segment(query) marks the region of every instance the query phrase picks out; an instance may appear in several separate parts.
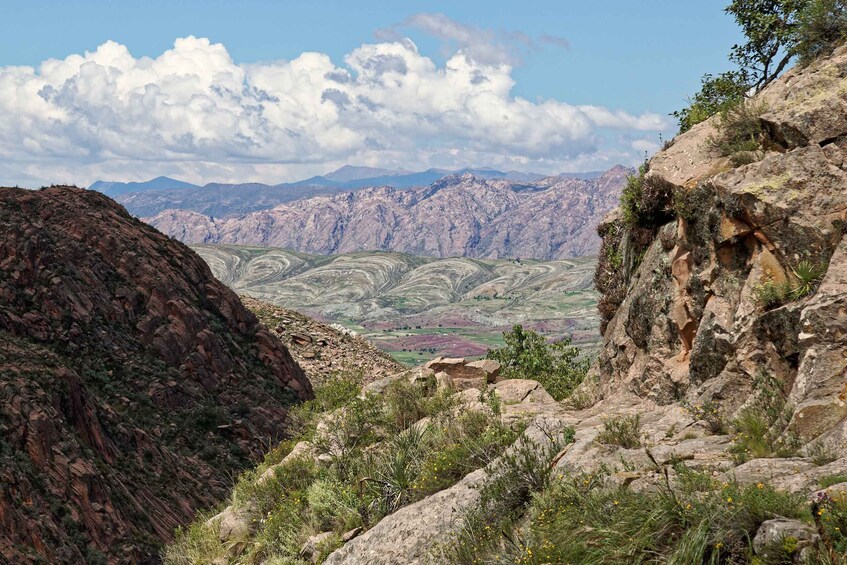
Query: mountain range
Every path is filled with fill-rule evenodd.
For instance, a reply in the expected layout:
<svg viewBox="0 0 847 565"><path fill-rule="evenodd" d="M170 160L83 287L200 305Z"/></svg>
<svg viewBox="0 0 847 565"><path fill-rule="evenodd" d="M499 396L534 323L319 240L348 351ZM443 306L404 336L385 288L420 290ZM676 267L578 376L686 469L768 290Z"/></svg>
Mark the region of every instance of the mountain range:
<svg viewBox="0 0 847 565"><path fill-rule="evenodd" d="M139 217L153 216L166 209L186 209L217 217L268 209L280 204L314 196L352 191L367 187L388 185L397 188L405 188L428 185L452 174L470 173L480 178L489 179L499 178L515 182L531 182L543 179L545 175L512 171L505 172L489 168L466 168L458 170L450 170L433 168L419 172L398 169L394 170L346 165L331 173L294 182L271 185L259 183L211 183L201 186L165 177L158 177L146 182L118 182L96 181L89 188L106 194L125 206L130 213ZM600 172L562 173L561 177L591 179L600 176Z"/></svg>
<svg viewBox="0 0 847 565"><path fill-rule="evenodd" d="M218 243L282 247L309 253L332 254L372 250L400 252L431 257L459 256L491 259L519 257L546 260L567 258L596 254L600 241L594 227L618 202L622 188L632 170L617 166L592 179L556 176L520 182L503 179L486 179L470 173L444 177L429 185L404 188L377 186L330 195L322 195L281 204L269 209L222 218L186 209L168 209L147 218L147 222L166 234L187 243Z"/></svg>

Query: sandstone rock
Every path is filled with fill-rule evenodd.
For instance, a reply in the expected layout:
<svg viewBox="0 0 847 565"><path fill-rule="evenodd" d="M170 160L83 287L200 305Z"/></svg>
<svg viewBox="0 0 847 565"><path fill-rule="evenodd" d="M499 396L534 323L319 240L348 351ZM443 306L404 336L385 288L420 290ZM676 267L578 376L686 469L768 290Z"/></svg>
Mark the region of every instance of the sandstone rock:
<svg viewBox="0 0 847 565"><path fill-rule="evenodd" d="M812 440L834 427L847 417L847 358L844 354L847 349L847 238L843 238L831 259L827 273L815 295L811 298L801 313L802 332L799 339L800 363L789 401L796 406L790 428L803 439Z"/></svg>
<svg viewBox="0 0 847 565"><path fill-rule="evenodd" d="M485 377L475 377L471 378L453 378L452 381L453 387L458 391L462 391L470 389L478 390L483 392L487 390L488 382Z"/></svg>
<svg viewBox="0 0 847 565"><path fill-rule="evenodd" d="M485 373L489 383L493 383L500 375L501 366L497 361L486 359L466 363L468 368L479 369Z"/></svg>
<svg viewBox="0 0 847 565"><path fill-rule="evenodd" d="M796 476L816 467L810 460L798 458L788 459L774 458L766 459L753 459L727 472L723 477L728 481L734 480L743 485L763 483L773 483L780 478L786 476Z"/></svg>
<svg viewBox="0 0 847 565"><path fill-rule="evenodd" d="M436 381L438 390L448 390L446 391L454 390L454 385L452 377L448 374L442 371L435 374Z"/></svg>
<svg viewBox="0 0 847 565"><path fill-rule="evenodd" d="M840 94L847 85L844 69L847 58L847 52L842 46L833 56L820 59L807 67L791 69L761 93L760 98L767 108L762 119L771 137L778 143L790 148L825 142L844 134L847 129L847 103Z"/></svg>
<svg viewBox="0 0 847 565"><path fill-rule="evenodd" d="M344 533L341 537L342 543L346 543L350 541L356 537L363 531L363 527L357 527Z"/></svg>

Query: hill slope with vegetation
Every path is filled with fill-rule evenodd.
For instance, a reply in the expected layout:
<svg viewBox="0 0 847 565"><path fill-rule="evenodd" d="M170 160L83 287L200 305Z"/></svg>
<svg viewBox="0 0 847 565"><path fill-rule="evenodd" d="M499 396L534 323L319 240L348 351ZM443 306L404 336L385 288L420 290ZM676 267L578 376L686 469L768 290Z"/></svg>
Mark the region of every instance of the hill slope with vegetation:
<svg viewBox="0 0 847 565"><path fill-rule="evenodd" d="M341 381L318 391L318 401L304 410L301 443L283 447L236 489L227 507L183 531L164 556L171 563L218 560L249 563L599 563L798 563L835 564L847 562L847 357L847 103L847 47L837 47L847 26L817 42L823 56L807 60L796 48L815 29L806 18L842 21L843 4L826 0L768 3L751 0L731 4L752 44L748 56L767 43L784 22L792 30L788 44L778 35L776 46L802 62L781 76L764 71L758 92L707 112L628 180L619 208L599 226L603 244L596 272L604 339L598 359L587 372L568 344L553 348L519 327L485 363L439 358L419 368L362 387ZM379 424L365 429L360 423L369 419Z"/></svg>

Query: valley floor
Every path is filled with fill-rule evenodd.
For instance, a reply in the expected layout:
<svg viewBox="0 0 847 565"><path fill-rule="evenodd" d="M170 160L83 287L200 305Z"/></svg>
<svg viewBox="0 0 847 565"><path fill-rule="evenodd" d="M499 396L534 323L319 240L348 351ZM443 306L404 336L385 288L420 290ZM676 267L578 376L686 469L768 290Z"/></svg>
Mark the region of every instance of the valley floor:
<svg viewBox="0 0 847 565"><path fill-rule="evenodd" d="M311 255L275 248L200 245L193 247L210 266L217 278L243 295L302 312L317 319L341 324L368 339L405 365L415 365L435 356L482 357L488 349L503 346L503 333L519 323L553 341L569 335L588 354L599 346L597 295L592 286L595 259L587 258L559 261L481 260L462 258L436 259L395 253L367 252L334 256Z"/></svg>

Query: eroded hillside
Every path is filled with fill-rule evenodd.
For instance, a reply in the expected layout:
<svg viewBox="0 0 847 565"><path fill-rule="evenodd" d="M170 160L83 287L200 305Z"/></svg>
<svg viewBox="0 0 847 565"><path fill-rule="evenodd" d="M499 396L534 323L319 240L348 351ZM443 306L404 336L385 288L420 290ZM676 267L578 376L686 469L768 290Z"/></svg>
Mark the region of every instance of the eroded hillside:
<svg viewBox="0 0 847 565"><path fill-rule="evenodd" d="M416 364L436 354L455 356L482 356L489 347L502 344L502 332L519 322L554 339L570 334L583 348L594 349L599 339L597 331L596 294L590 286L595 260L588 258L549 262L529 261L499 261L462 258L434 259L395 253L361 253L336 256L318 256L271 248L202 245L193 247L209 264L217 277L239 293L298 310L312 316L345 324L404 361Z"/></svg>
<svg viewBox="0 0 847 565"><path fill-rule="evenodd" d="M285 428L289 405L312 396L311 384L283 346L210 271L194 252L128 215L125 210L101 194L70 187L53 187L37 191L0 187L0 515L0 561L18 563L148 562L156 559L160 544L172 538L175 528L190 521L196 510L215 504L229 489L229 477L263 453Z"/></svg>

